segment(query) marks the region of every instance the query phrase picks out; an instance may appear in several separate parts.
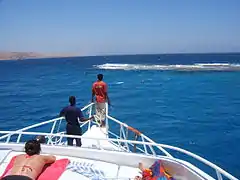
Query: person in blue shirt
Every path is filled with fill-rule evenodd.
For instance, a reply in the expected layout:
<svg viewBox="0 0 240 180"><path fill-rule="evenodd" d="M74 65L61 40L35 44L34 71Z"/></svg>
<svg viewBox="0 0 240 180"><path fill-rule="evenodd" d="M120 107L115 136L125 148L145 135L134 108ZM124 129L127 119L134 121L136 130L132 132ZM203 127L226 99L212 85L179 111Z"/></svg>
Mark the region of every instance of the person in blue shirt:
<svg viewBox="0 0 240 180"><path fill-rule="evenodd" d="M76 100L75 96L71 96L70 95L69 100L70 105L66 107L61 110L60 115L61 117L64 116L67 122L66 129L67 135L82 135L82 131L80 127L79 121L83 122L86 121L93 119L93 117L88 118L84 118L84 117L80 108L76 107ZM82 145L81 140L80 138L67 138L68 145L74 146L73 145L73 139L77 140L76 141L76 146L80 146L79 147Z"/></svg>

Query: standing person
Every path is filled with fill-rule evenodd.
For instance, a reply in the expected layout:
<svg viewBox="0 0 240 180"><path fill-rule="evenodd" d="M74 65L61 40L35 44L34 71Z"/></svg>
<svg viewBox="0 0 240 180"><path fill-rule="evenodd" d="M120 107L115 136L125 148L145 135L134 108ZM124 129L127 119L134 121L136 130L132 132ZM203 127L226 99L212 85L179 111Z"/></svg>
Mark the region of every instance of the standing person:
<svg viewBox="0 0 240 180"><path fill-rule="evenodd" d="M55 156L49 155L40 155L41 147L39 141L35 140L30 140L25 143L25 152L26 154L17 155L13 163L13 166L6 174L2 179L3 180L35 180L41 174L44 167L47 164L55 162L56 158Z"/></svg>
<svg viewBox="0 0 240 180"><path fill-rule="evenodd" d="M79 120L82 122L87 121L93 119L93 117L89 118L84 118L83 114L82 113L81 109L76 107L76 100L75 96L71 96L70 95L69 100L70 105L62 109L60 113L60 116L64 116L67 122L66 131L68 136L69 135L77 135L81 136L82 135L82 131L80 127ZM74 146L73 145L73 139L77 140L76 141L76 145L80 147L82 145L81 143L81 139L79 138L67 138L68 145Z"/></svg>
<svg viewBox="0 0 240 180"><path fill-rule="evenodd" d="M101 126L105 126L105 113L106 115L105 108L105 104L107 101L110 106L110 100L108 96L107 89L107 85L103 80L103 74L98 74L97 77L98 80L97 81L93 83L92 88L92 103L94 100L94 96L96 96L96 114L99 119L101 122Z"/></svg>

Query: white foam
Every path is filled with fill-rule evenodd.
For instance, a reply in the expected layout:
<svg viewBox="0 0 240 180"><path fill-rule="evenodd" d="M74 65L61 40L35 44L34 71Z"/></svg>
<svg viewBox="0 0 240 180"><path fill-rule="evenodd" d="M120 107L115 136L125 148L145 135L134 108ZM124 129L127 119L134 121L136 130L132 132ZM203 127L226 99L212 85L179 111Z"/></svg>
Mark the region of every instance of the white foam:
<svg viewBox="0 0 240 180"><path fill-rule="evenodd" d="M169 70L188 71L240 71L240 64L236 64L220 63L200 63L185 65L181 64L169 65L157 65L137 64L125 64L115 63L117 64L105 63L107 64L98 65L94 65L94 67L99 69L114 70Z"/></svg>
<svg viewBox="0 0 240 180"><path fill-rule="evenodd" d="M198 63L195 65L206 66L228 66L232 64L224 63Z"/></svg>
<svg viewBox="0 0 240 180"><path fill-rule="evenodd" d="M123 84L125 82L118 82L115 84Z"/></svg>

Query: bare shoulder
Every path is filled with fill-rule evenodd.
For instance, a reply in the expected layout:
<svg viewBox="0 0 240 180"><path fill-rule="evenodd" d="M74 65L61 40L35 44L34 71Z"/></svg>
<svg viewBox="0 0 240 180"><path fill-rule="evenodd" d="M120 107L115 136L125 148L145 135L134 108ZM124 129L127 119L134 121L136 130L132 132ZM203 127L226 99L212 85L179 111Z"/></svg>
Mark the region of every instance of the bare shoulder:
<svg viewBox="0 0 240 180"><path fill-rule="evenodd" d="M17 160L23 160L21 159L25 158L26 155L24 154L19 154L21 155L17 155L15 159L15 160L19 161Z"/></svg>
<svg viewBox="0 0 240 180"><path fill-rule="evenodd" d="M21 155L17 155L16 158L21 158L27 156L24 154L19 154Z"/></svg>
<svg viewBox="0 0 240 180"><path fill-rule="evenodd" d="M47 163L53 163L56 159L56 157L52 155L40 155L41 159L45 161Z"/></svg>

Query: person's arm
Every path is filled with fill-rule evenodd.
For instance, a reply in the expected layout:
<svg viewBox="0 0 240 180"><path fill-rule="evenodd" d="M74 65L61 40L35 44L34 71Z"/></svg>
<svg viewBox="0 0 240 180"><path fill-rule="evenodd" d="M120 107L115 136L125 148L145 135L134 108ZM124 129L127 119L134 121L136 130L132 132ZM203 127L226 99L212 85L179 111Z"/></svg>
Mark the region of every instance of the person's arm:
<svg viewBox="0 0 240 180"><path fill-rule="evenodd" d="M81 118L80 119L81 123L82 122L88 121L94 119L93 115L92 117L88 118L83 117Z"/></svg>
<svg viewBox="0 0 240 180"><path fill-rule="evenodd" d="M59 116L60 117L66 116L65 115L65 108L63 108L60 113Z"/></svg>
<svg viewBox="0 0 240 180"><path fill-rule="evenodd" d="M51 155L41 155L43 158L46 164L55 162L56 158L55 156Z"/></svg>
<svg viewBox="0 0 240 180"><path fill-rule="evenodd" d="M81 110L79 108L79 113L78 117L81 122L86 122L84 121L92 120L94 117L93 116L89 118L85 118L83 115Z"/></svg>

